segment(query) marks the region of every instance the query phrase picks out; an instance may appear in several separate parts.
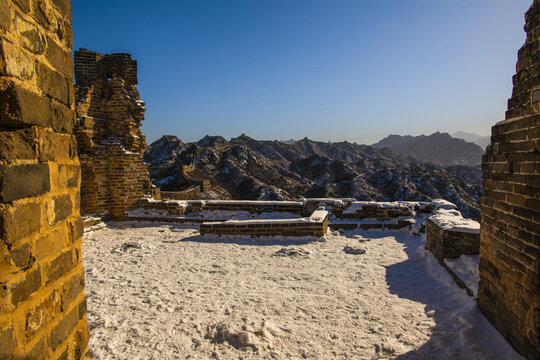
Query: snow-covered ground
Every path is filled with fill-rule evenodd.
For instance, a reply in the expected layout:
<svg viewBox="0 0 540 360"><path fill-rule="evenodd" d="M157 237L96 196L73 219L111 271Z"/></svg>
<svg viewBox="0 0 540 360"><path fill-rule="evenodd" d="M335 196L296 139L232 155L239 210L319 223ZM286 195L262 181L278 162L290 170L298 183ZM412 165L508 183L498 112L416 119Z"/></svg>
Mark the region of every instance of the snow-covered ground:
<svg viewBox="0 0 540 360"><path fill-rule="evenodd" d="M481 313L473 299L457 286L447 273L425 249L422 238L395 231L350 231L329 233L324 242L313 239L229 237L200 237L196 225L128 222L111 222L101 230L86 233L84 237L84 260L91 348L94 359L390 359L521 359ZM343 252L345 246L367 250L364 254L354 255Z"/></svg>

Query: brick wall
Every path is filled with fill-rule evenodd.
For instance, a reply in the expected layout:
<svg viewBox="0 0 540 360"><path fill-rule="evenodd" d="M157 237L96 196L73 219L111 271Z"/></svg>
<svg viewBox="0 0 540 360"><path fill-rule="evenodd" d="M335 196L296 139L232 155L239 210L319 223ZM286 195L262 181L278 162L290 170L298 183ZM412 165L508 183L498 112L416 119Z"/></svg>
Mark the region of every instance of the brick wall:
<svg viewBox="0 0 540 360"><path fill-rule="evenodd" d="M312 217L286 220L253 220L235 221L215 222L201 223L200 230L201 235L211 234L226 235L238 235L271 236L279 235L288 236L309 236L322 237L327 233L329 220L328 212L322 208L313 212Z"/></svg>
<svg viewBox="0 0 540 360"><path fill-rule="evenodd" d="M465 255L477 255L479 252L479 232L475 232L454 230L447 230L439 226L428 218L426 222L427 229L426 240L426 248L431 251L441 264L445 258L457 258L464 254Z"/></svg>
<svg viewBox="0 0 540 360"><path fill-rule="evenodd" d="M486 316L520 353L529 359L538 359L540 352L540 216L540 55L539 49L540 21L540 3L535 0L525 17L526 23L527 41L518 53L517 72L513 79L514 86L506 115L506 122L493 126L491 142L483 158L483 167L485 195L482 199L481 209L480 260L480 278L478 304Z"/></svg>
<svg viewBox="0 0 540 360"><path fill-rule="evenodd" d="M145 138L140 129L145 110L136 88L137 80L137 62L128 54L101 54L81 48L74 56L75 61L76 99L77 120L75 128L82 169L81 202L82 213L91 213L108 214L117 219L125 217L125 211L133 207L144 194L150 192L150 182L148 170L141 157L146 147Z"/></svg>
<svg viewBox="0 0 540 360"><path fill-rule="evenodd" d="M75 120L74 107L71 19L71 5L69 0L0 0L0 359L84 358L88 352L88 336L82 255L82 223L79 211L80 168L73 129Z"/></svg>

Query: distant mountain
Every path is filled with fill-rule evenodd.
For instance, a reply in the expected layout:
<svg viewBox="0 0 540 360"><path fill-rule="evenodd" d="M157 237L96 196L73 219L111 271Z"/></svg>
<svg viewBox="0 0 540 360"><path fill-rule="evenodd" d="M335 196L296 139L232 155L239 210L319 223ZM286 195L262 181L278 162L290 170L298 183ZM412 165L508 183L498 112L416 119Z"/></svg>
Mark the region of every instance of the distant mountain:
<svg viewBox="0 0 540 360"><path fill-rule="evenodd" d="M436 132L430 135L410 136L391 135L372 145L374 148L387 148L401 154L410 156L424 163L431 163L440 166L447 167L456 165L471 166L477 166L481 164L481 160L484 150L479 146L461 139L456 139L445 133Z"/></svg>
<svg viewBox="0 0 540 360"><path fill-rule="evenodd" d="M422 163L408 156L398 154L389 149L355 144L347 142L329 143L318 142L305 138L290 144L277 141L259 141L243 135L229 140L226 146L207 146L214 141L202 139L201 143L183 144L173 141L166 147L167 138L162 138L149 146L144 158L149 165L152 182L164 189L177 190L185 186L186 181L206 179L211 180L214 191L222 198L274 200L285 200L303 197L343 197L379 201L409 200L416 201L443 198L455 203L466 216L479 219L479 203L482 192L482 185L477 173L479 169L458 167L451 172L435 165ZM182 163L190 162L193 153L197 154L195 170L183 176L181 170ZM171 162L172 156L160 154L161 150L175 154L175 160ZM460 177L465 175L476 183L469 182Z"/></svg>
<svg viewBox="0 0 540 360"><path fill-rule="evenodd" d="M279 141L285 144L289 144L289 145L294 143L297 141L295 140L291 138L292 139Z"/></svg>
<svg viewBox="0 0 540 360"><path fill-rule="evenodd" d="M452 134L452 137L465 140L466 141L479 145L484 151L488 144L490 144L491 138L490 136L482 136L471 133L463 132L464 131L459 131Z"/></svg>

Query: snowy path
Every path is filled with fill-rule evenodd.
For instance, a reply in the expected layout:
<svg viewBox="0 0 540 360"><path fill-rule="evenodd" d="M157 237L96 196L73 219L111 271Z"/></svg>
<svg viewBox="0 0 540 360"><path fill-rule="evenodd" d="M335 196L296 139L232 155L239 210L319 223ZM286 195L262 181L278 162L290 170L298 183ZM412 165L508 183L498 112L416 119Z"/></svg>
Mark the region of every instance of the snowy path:
<svg viewBox="0 0 540 360"><path fill-rule="evenodd" d="M521 359L484 318L470 297L455 285L451 279L424 249L422 239L398 232L350 232L328 234L326 242L313 242L288 239L215 238L211 240L200 237L192 225L112 223L102 230L84 234L84 259L91 349L95 359L378 359ZM309 252L307 256L272 256L285 245ZM367 249L363 255L347 255L343 250L346 245Z"/></svg>

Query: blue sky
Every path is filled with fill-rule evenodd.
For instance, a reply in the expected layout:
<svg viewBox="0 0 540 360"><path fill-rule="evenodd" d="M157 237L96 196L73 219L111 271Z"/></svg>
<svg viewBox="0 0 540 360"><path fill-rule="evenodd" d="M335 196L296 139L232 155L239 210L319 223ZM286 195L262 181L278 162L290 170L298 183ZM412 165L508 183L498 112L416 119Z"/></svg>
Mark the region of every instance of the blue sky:
<svg viewBox="0 0 540 360"><path fill-rule="evenodd" d="M166 134L172 134L187 142L198 140L207 134L234 137L244 133L254 138L267 140L309 137L321 141L347 141L370 144L390 134L429 134L435 131L454 132L459 130L488 135L493 124L503 119L507 101L511 94L517 52L524 42L524 14L533 0L193 0L189 1L131 0L72 0L74 49L81 47L104 53L129 52L139 63L139 92L148 106L142 129L149 143Z"/></svg>

